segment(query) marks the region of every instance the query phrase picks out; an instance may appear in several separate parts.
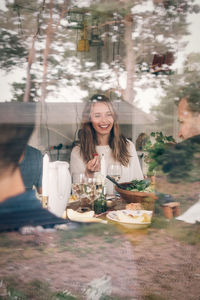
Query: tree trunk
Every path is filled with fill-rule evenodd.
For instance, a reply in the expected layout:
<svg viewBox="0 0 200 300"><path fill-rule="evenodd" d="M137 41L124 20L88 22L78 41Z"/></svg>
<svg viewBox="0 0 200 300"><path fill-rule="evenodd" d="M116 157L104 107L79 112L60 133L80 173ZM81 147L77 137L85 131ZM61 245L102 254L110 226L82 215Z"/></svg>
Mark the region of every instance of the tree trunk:
<svg viewBox="0 0 200 300"><path fill-rule="evenodd" d="M32 39L32 45L30 50L29 53L28 59L27 72L26 84L25 91L23 99L23 102L29 102L30 91L31 87L31 75L30 73L33 61L34 61L35 55L35 43L37 36L39 32L40 22L40 17L44 8L45 2L45 0L43 0L42 6L39 12L37 20L37 26L35 34Z"/></svg>
<svg viewBox="0 0 200 300"><path fill-rule="evenodd" d="M32 39L32 45L29 53L28 60L27 70L26 83L25 91L23 99L23 102L29 102L30 91L31 87L31 76L30 72L32 64L34 60L35 52L35 45L36 35L34 35Z"/></svg>
<svg viewBox="0 0 200 300"><path fill-rule="evenodd" d="M127 15L125 18L125 23L124 21L125 27L125 38L124 36L126 48L125 65L126 70L127 74L127 80L126 87L124 95L124 100L130 103L131 104L133 103L134 95L133 85L134 85L135 62L135 58L134 53L132 35L132 28L133 20L131 15Z"/></svg>
<svg viewBox="0 0 200 300"><path fill-rule="evenodd" d="M41 101L42 103L45 102L47 91L47 75L48 57L50 49L51 40L52 36L52 32L53 16L53 0L50 0L50 16L47 29L46 39L46 43L43 56L43 74L41 90Z"/></svg>

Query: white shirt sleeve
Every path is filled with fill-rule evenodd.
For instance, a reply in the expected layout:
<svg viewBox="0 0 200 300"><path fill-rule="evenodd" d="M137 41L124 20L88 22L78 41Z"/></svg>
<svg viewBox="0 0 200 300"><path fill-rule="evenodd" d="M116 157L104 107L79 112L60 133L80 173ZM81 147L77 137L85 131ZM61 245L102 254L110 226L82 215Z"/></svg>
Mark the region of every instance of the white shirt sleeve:
<svg viewBox="0 0 200 300"><path fill-rule="evenodd" d="M75 146L72 150L70 158L70 171L71 175L79 173L85 173L86 165L82 158L80 154L80 148L79 146Z"/></svg>
<svg viewBox="0 0 200 300"><path fill-rule="evenodd" d="M122 176L120 182L127 182L135 179L140 180L144 179L139 160L134 144L130 141L128 141L129 143L129 147L130 159L129 163L127 167L122 166Z"/></svg>

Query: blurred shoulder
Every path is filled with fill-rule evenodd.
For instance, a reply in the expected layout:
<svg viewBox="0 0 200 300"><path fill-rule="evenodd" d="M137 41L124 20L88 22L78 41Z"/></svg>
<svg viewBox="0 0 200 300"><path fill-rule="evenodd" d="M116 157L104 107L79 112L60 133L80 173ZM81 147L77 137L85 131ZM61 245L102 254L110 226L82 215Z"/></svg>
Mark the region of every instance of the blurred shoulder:
<svg viewBox="0 0 200 300"><path fill-rule="evenodd" d="M135 156L136 154L136 149L134 144L131 140L127 139L126 138L127 144L127 145L130 156Z"/></svg>
<svg viewBox="0 0 200 300"><path fill-rule="evenodd" d="M80 145L75 145L77 146L74 146L72 150L71 155L80 155Z"/></svg>
<svg viewBox="0 0 200 300"><path fill-rule="evenodd" d="M134 144L131 140L127 139L126 138L127 144L130 148L134 148L135 150L135 145Z"/></svg>
<svg viewBox="0 0 200 300"><path fill-rule="evenodd" d="M40 157L42 157L42 154L40 150L36 148L29 145L27 145L26 148L25 153L26 151L26 155L32 155Z"/></svg>

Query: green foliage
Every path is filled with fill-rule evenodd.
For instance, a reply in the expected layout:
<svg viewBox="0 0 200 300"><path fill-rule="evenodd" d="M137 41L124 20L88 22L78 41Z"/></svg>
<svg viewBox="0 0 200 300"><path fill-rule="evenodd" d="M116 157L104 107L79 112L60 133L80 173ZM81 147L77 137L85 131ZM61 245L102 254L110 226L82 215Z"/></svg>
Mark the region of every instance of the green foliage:
<svg viewBox="0 0 200 300"><path fill-rule="evenodd" d="M155 140L152 144L152 142L150 139L146 144L144 149L147 153L145 156L145 160L149 165L148 171L148 175L152 175L155 173L154 172L159 165L161 155L163 155L166 149L166 148L175 143L175 141L173 137L171 136L166 136L161 132L152 132L151 135Z"/></svg>
<svg viewBox="0 0 200 300"><path fill-rule="evenodd" d="M152 60L152 53L165 53L176 48L177 42L183 35L187 34L187 12L198 12L197 6L190 0L186 2L182 0L170 1L155 1L154 4L154 8L152 12L141 10L140 14L134 14L134 7L141 4L145 6L147 1L135 0L118 1L114 0L108 1L102 0L100 1L91 1L90 7L72 8L79 13L80 20L84 16L88 26L88 38L91 33L90 29L94 22L98 22L100 34L105 42L100 54L96 56L96 47L91 47L90 52L82 54L76 52L76 43L80 36L80 31L71 30L61 23L60 26L56 26L57 22L60 19L62 7L68 10L69 3L63 1L63 3L54 3L53 23L52 27L53 31L49 39L50 43L50 47L47 59L48 63L48 80L47 80L49 95L55 90L54 97L60 96L63 88L71 88L80 89L86 92L85 94L93 94L97 87L104 92L106 80L106 91L113 89L119 91L117 72L122 74L125 70L124 63L126 59L126 43L124 38L127 27L124 19L128 17L132 25L132 33L139 27L141 31L138 37L133 35L134 39L134 57L137 60L129 63L131 64L146 63L151 66ZM35 74L37 81L41 83L43 58L43 47L42 43L46 40L48 32L46 30L49 20L49 12L50 7L48 3L39 0L33 1L21 0L12 2L6 0L7 11L1 14L1 37L0 42L2 46L0 50L0 66L7 71L14 70L14 66L20 67L23 59L28 56L27 50L31 49L31 45L35 32L36 42L34 48L33 63L31 67L31 74ZM97 56L102 57L102 60L108 67L109 72L104 76L97 72ZM13 100L21 101L23 97L23 88L22 84L15 84ZM136 80L140 80L141 72L136 74ZM157 38L155 38L160 35L164 35L162 41ZM69 17L67 12L62 21ZM41 63L41 68L37 68L37 63ZM30 101L34 100L34 95L31 97ZM140 26L140 19L144 25ZM102 74L105 69L105 64L102 70ZM70 94L68 99L72 100ZM117 93L121 98L121 93ZM155 2L160 3L156 6Z"/></svg>
<svg viewBox="0 0 200 300"><path fill-rule="evenodd" d="M130 13L130 9L135 5L139 4L140 1L138 0L131 0L121 1L117 1L118 3L116 4L116 0L104 1L106 0L102 0L100 1L96 1L96 3L91 5L92 12L93 16L97 18L100 16L104 18L104 21L108 20L109 17L113 17L113 14L118 14L122 16L124 16ZM148 1L146 0L142 1L144 2Z"/></svg>
<svg viewBox="0 0 200 300"><path fill-rule="evenodd" d="M26 84L26 78L23 78L23 82L17 83L19 82L15 82L12 84L12 88L13 94L12 101L23 102L23 100ZM36 80L35 82L36 76L32 74L31 75L31 85L29 97L29 102L35 102L39 97L37 90L38 90L37 87Z"/></svg>
<svg viewBox="0 0 200 300"><path fill-rule="evenodd" d="M23 45L21 39L17 36L19 35L11 33L7 30L1 29L0 34L0 46L1 44L0 51L0 68L1 68L7 71L11 70L13 66L18 65L23 61L25 61L24 58L28 55L27 51Z"/></svg>
<svg viewBox="0 0 200 300"><path fill-rule="evenodd" d="M197 135L185 140L182 142L172 146L165 149L164 153L159 157L157 159L158 164L161 166L163 171L167 173L167 177L170 182L182 182L180 181L191 182L200 181L200 175L199 171L200 167L200 161L199 157L200 149L200 136Z"/></svg>
<svg viewBox="0 0 200 300"><path fill-rule="evenodd" d="M129 190L144 191L148 186L149 188L150 182L150 181L145 179L143 180L135 180L131 181L131 182L127 187L126 185L126 190L127 190L131 191Z"/></svg>

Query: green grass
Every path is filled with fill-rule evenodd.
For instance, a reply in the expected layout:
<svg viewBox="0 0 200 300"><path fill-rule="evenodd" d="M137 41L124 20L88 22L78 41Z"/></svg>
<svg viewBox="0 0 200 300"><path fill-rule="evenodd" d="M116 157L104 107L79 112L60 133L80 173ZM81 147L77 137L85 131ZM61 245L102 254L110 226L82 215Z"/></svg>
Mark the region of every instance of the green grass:
<svg viewBox="0 0 200 300"><path fill-rule="evenodd" d="M188 224L181 221L179 221L175 219L168 220L161 216L154 216L152 220L151 228L154 229L164 229L166 232L168 234L175 239L185 243L187 244L194 245L200 244L200 223L192 224ZM151 231L148 233L151 234Z"/></svg>
<svg viewBox="0 0 200 300"><path fill-rule="evenodd" d="M8 248L6 247L15 248L21 248L22 242L20 239L14 239L10 238L7 234L1 233L0 236L0 247ZM23 242L23 246L24 245L28 247L34 247L39 249L41 246L40 242L39 242L35 239L31 239L33 240L28 240Z"/></svg>
<svg viewBox="0 0 200 300"><path fill-rule="evenodd" d="M104 241L105 242L110 244L111 243L115 243L116 241L116 239L111 236L105 236L103 237Z"/></svg>
<svg viewBox="0 0 200 300"><path fill-rule="evenodd" d="M74 230L68 231L64 231L60 232L60 240L59 244L61 245L65 245L67 243L66 242L70 241L70 243L72 243L77 239L79 239L84 238L84 237L93 235L97 237L103 237L108 236L112 237L117 236L121 234L118 229L114 226L109 224L89 224L87 225L83 225ZM109 241L110 243L110 238Z"/></svg>
<svg viewBox="0 0 200 300"><path fill-rule="evenodd" d="M200 244L200 223L194 224L187 224L183 222L175 220L172 220L169 225L168 230L169 234L174 238L179 240L183 242L191 245L195 245Z"/></svg>
<svg viewBox="0 0 200 300"><path fill-rule="evenodd" d="M0 296L0 299L15 300L28 300L28 299L24 293L24 292L21 291L16 288L12 287L11 287L7 289L7 293L8 293L6 297L6 298L2 296Z"/></svg>
<svg viewBox="0 0 200 300"><path fill-rule="evenodd" d="M164 229L168 227L169 225L169 221L162 216L157 215L159 216L154 216L152 219L151 228L160 229Z"/></svg>
<svg viewBox="0 0 200 300"><path fill-rule="evenodd" d="M59 252L63 252L66 251L71 252L77 256L78 257L84 257L88 255L90 255L95 251L91 248L87 247L83 246L85 247L80 247L79 245L79 247L68 245L64 246L62 246L59 250Z"/></svg>
<svg viewBox="0 0 200 300"><path fill-rule="evenodd" d="M78 298L67 291L61 291L55 292L51 290L49 285L47 283L36 280L30 281L32 282L25 283L16 279L17 278L13 278L9 277L11 278L5 278L3 281L6 286L7 290L7 294L6 299L4 296L4 298L0 296L0 299L15 300L48 300L78 300L81 298Z"/></svg>
<svg viewBox="0 0 200 300"><path fill-rule="evenodd" d="M111 296L101 296L100 300L129 300L133 299L129 297L125 297L121 298L123 297Z"/></svg>
<svg viewBox="0 0 200 300"><path fill-rule="evenodd" d="M143 300L168 300L162 296L153 294L148 294L150 295L145 295L143 298Z"/></svg>
<svg viewBox="0 0 200 300"><path fill-rule="evenodd" d="M5 248L10 247L14 248L18 247L21 248L21 242L20 240L12 239L9 238L8 235L5 235L1 233L0 236L0 247Z"/></svg>
<svg viewBox="0 0 200 300"><path fill-rule="evenodd" d="M65 292L59 292L55 294L56 298L56 300L78 300L78 298L74 297L74 296L69 294Z"/></svg>
<svg viewBox="0 0 200 300"><path fill-rule="evenodd" d="M0 300L5 300L3 299L12 300L79 300L83 298L79 295L77 296L73 295L68 291L58 291L56 292L52 291L48 283L39 281L40 280L34 280L27 283L22 282L18 279L10 277L11 278L7 278L3 279L4 285L6 286L7 290L7 294L6 299L4 296L4 298L0 296ZM132 298L128 297L108 296L105 295L100 298L100 300L129 300Z"/></svg>
<svg viewBox="0 0 200 300"><path fill-rule="evenodd" d="M83 225L72 231L65 231L59 232L60 238L58 242L58 246L59 252L63 252L66 251L71 252L77 256L79 257L83 257L92 254L94 250L93 248L94 242L96 246L96 242L91 239L87 242L87 246L81 247L80 244L77 248L77 241L83 239L83 241L86 237L91 236L99 237L99 240L103 242L98 246L100 247L104 244L113 244L116 246L120 245L121 241L122 240L118 239L120 233L119 232L116 228L116 227L111 225L97 224L93 224L89 225ZM99 251L95 248L96 250L94 251Z"/></svg>

